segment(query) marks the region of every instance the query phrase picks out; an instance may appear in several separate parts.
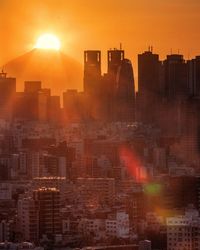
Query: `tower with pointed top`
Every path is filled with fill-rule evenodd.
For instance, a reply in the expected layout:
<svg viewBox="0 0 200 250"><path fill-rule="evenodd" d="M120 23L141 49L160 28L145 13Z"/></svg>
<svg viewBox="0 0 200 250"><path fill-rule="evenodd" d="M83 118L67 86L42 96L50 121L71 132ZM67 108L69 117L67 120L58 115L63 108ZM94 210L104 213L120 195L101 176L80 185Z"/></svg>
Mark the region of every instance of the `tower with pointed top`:
<svg viewBox="0 0 200 250"><path fill-rule="evenodd" d="M133 69L131 61L127 59L123 59L120 66L119 66L117 74L117 82L115 94L115 98L116 102L115 107L115 119L116 121L127 122L131 122L135 121L135 87Z"/></svg>

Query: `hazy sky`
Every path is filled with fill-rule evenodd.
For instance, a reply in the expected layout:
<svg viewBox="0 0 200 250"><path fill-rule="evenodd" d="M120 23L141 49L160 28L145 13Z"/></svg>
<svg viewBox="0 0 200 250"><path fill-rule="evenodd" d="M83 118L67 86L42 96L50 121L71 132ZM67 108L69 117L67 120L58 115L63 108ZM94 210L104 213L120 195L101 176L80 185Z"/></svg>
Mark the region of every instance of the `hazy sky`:
<svg viewBox="0 0 200 250"><path fill-rule="evenodd" d="M188 58L200 53L200 0L98 0L0 0L0 65L28 51L33 47L38 36L43 33L48 32L54 33L60 38L62 45L62 50L82 62L83 50L88 49L98 49L102 50L104 63L106 59L106 51L110 48L118 47L121 41L126 52L127 57L131 59L136 70L137 54L147 49L148 45L153 45L155 52L160 53L162 59L172 49L173 53L179 50Z"/></svg>

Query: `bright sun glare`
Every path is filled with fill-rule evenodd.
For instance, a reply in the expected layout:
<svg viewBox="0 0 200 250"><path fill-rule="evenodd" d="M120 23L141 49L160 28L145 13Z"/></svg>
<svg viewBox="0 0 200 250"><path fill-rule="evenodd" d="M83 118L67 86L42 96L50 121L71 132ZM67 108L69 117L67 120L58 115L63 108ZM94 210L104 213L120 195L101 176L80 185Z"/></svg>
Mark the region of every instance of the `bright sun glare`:
<svg viewBox="0 0 200 250"><path fill-rule="evenodd" d="M54 35L52 34L44 34L42 35L38 38L38 39L36 43L35 48L42 49L44 49L59 50L61 46L59 39Z"/></svg>

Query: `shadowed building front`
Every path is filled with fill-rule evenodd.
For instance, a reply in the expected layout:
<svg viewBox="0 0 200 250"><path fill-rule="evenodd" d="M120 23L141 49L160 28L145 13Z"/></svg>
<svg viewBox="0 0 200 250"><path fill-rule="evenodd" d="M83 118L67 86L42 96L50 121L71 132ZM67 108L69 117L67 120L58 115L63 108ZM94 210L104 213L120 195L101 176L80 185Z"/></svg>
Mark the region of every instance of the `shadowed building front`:
<svg viewBox="0 0 200 250"><path fill-rule="evenodd" d="M16 93L16 80L15 78L7 77L7 74L2 71L0 74L0 118L7 119L5 120L9 120L12 118L14 105L15 101Z"/></svg>

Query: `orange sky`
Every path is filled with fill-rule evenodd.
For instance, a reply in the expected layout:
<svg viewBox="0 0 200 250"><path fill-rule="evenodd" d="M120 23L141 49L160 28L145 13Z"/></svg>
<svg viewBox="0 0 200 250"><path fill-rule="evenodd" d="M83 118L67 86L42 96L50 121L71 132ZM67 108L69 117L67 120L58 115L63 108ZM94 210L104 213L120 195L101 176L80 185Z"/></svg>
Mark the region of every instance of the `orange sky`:
<svg viewBox="0 0 200 250"><path fill-rule="evenodd" d="M98 49L102 50L104 63L105 62L107 49L115 47L119 47L121 41L126 52L127 57L131 59L136 71L137 58L137 54L142 52L150 45L154 45L154 51L161 54L161 59L173 48L173 52L181 51L186 57L200 54L200 0L98 0L4 0L0 0L0 65L11 59L24 53L32 48L38 36L45 32L55 33L60 38L62 45L62 50L82 62L83 50L88 49Z"/></svg>

